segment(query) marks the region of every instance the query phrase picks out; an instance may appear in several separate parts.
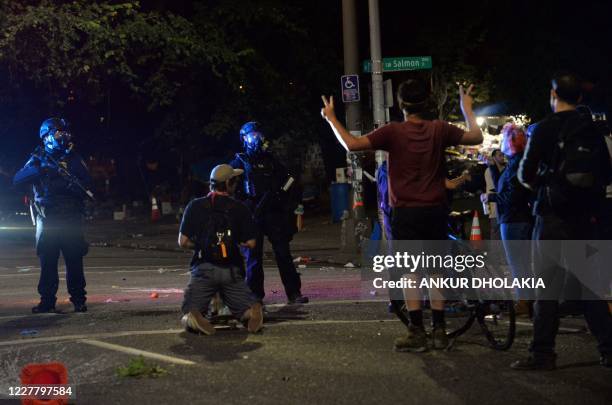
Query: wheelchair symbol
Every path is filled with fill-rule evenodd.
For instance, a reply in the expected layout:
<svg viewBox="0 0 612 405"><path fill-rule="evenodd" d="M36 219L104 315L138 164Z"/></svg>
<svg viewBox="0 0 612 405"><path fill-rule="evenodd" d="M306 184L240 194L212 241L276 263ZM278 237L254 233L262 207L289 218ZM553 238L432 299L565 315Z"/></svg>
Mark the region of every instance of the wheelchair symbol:
<svg viewBox="0 0 612 405"><path fill-rule="evenodd" d="M353 82L350 77L347 77L345 80L345 85L344 85L346 89L351 89L356 87L354 83Z"/></svg>

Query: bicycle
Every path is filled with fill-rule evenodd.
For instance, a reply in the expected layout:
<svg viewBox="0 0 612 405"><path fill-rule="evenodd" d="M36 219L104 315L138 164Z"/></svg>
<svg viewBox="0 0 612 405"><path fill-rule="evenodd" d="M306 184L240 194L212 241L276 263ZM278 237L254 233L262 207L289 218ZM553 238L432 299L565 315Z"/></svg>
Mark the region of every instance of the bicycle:
<svg viewBox="0 0 612 405"><path fill-rule="evenodd" d="M490 347L496 350L507 350L512 346L516 331L516 317L514 305L511 295L507 295L496 300L486 299L462 299L449 302L453 315L451 319L466 318L459 326L448 331L449 344L445 350L451 350L455 343L457 338L466 333L477 322ZM462 251L454 254L469 253L475 252L471 246L461 239L464 227L466 220L471 219L472 211L465 211L448 216L450 220L449 227L449 239L454 241L453 246ZM405 305L400 301L392 300L391 304L396 315L407 327L410 323ZM485 272L492 273L486 265L484 269L479 270L480 274Z"/></svg>

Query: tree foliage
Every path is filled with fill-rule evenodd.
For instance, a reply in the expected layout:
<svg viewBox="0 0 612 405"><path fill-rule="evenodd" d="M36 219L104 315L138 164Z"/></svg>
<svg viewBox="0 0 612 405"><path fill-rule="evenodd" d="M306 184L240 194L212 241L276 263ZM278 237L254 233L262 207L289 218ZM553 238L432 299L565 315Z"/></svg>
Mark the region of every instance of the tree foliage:
<svg viewBox="0 0 612 405"><path fill-rule="evenodd" d="M326 66L339 71L340 62L336 45L310 47L305 45L317 34L308 32L309 16L317 15L317 2L307 2L298 6L279 0L248 2L237 0L213 0L205 2L190 2L190 12L180 15L169 13L162 4L161 10L147 9L136 0L102 1L3 0L0 4L0 68L7 71L7 85L17 90L32 85L51 111L63 111L70 98L93 105L106 106L111 89L115 96L109 109L117 109L118 102L125 116L132 110L136 121L150 121L155 134L162 142L161 148L181 147L194 154L203 153L204 139L221 141L227 146L226 136L236 137L241 121L256 119L268 124L271 136L292 132L296 139L312 138L320 122L312 102L318 103L319 88L311 85L325 86L338 76L320 67L323 58L334 61Z"/></svg>
<svg viewBox="0 0 612 405"><path fill-rule="evenodd" d="M143 97L151 110L172 104L179 91L198 73L209 72L220 78L229 79L240 73L232 69L245 51L231 48L221 35L200 35L192 23L183 17L170 14L161 15L154 12L143 12L138 1L127 1L119 3L100 3L81 0L61 3L44 0L25 5L20 1L5 1L2 5L3 16L0 39L0 60L8 67L13 83L18 83L25 78L46 89L50 97L60 103L64 102L63 96L68 88L91 102L98 102L108 86L119 83L127 87L135 95Z"/></svg>

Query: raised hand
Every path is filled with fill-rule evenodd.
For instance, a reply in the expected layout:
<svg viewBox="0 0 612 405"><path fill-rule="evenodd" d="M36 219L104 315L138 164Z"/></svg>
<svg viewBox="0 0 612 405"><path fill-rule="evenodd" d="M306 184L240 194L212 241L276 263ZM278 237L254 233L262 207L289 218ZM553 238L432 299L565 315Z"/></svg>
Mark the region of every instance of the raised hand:
<svg viewBox="0 0 612 405"><path fill-rule="evenodd" d="M473 97L471 95L472 89L473 91L474 86L472 83L465 92L462 84L459 87L460 105L463 112L470 111L472 110L473 101Z"/></svg>
<svg viewBox="0 0 612 405"><path fill-rule="evenodd" d="M336 118L335 113L333 96L330 96L328 100L323 94L321 97L324 105L322 109L321 108L321 113L322 117L328 121L330 121Z"/></svg>

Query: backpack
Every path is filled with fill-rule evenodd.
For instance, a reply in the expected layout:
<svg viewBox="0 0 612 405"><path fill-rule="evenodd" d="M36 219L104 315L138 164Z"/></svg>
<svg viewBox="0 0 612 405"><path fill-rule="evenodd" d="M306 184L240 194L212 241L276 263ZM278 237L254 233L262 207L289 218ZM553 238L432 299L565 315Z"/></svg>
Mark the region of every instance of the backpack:
<svg viewBox="0 0 612 405"><path fill-rule="evenodd" d="M232 264L237 253L237 249L231 231L231 224L228 211L215 207L214 197L206 197L204 203L204 207L207 212L207 216L204 228L198 238L197 246L200 258L209 263L221 266L227 266Z"/></svg>
<svg viewBox="0 0 612 405"><path fill-rule="evenodd" d="M578 208L582 211L586 208L594 208L605 196L605 188L610 178L610 159L603 136L597 130L590 116L580 114L567 120L562 128L551 159L551 165L545 173L545 184L543 189L547 203L555 212L566 214Z"/></svg>

